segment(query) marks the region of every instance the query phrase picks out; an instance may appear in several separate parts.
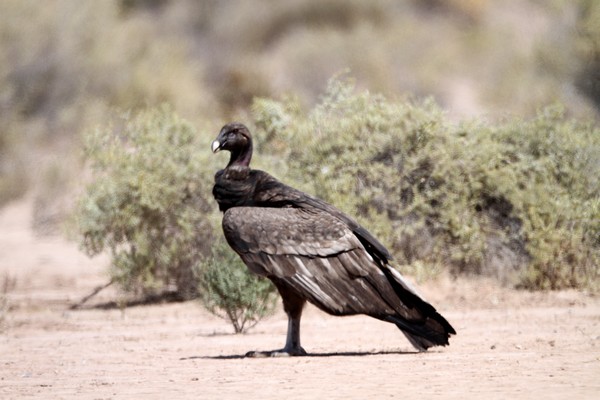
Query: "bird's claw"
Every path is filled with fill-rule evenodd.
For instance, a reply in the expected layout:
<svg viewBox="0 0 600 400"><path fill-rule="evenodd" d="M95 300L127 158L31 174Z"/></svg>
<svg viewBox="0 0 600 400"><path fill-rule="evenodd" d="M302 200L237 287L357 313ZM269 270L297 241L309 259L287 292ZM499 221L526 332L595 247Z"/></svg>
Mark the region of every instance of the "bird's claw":
<svg viewBox="0 0 600 400"><path fill-rule="evenodd" d="M302 347L294 349L282 349L271 351L251 351L246 353L245 357L252 358L258 358L281 357L304 356L308 354Z"/></svg>

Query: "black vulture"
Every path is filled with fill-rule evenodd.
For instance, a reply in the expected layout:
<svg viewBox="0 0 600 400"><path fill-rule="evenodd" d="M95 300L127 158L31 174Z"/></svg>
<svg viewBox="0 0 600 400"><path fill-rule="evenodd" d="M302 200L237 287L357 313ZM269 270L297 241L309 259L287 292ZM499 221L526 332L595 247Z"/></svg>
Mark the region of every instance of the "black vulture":
<svg viewBox="0 0 600 400"><path fill-rule="evenodd" d="M248 355L306 355L300 343L300 319L306 300L329 314L340 316L362 314L395 324L401 330L416 349L423 351L432 346L447 346L449 337L456 332L443 316L420 296L390 263L392 257L386 248L370 233L349 216L327 203L282 183L264 171L250 169L253 148L251 135L247 127L240 123L231 123L224 126L212 146L212 151L228 150L231 154L226 168L216 173L213 194L223 214L222 226L226 240L252 272L272 280L282 298L284 309L288 316L287 340L283 349L270 352L250 353Z"/></svg>

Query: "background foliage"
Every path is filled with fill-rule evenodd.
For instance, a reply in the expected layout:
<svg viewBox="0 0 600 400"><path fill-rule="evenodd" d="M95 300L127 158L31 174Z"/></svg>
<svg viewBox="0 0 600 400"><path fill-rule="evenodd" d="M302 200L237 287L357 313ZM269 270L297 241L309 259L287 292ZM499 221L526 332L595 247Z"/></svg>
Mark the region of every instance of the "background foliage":
<svg viewBox="0 0 600 400"><path fill-rule="evenodd" d="M273 311L277 299L270 281L253 276L239 258L223 240L220 228L214 229L215 206L212 196L212 177L216 167L207 157L213 156L209 151L199 151L198 137L190 124L180 118L167 107L163 107L123 116L112 124L87 133L85 137L85 155L92 170L89 184L80 199L76 216L81 246L91 256L107 251L111 254L111 278L126 292L139 296L162 295L172 292L181 299L200 298L207 311L231 321L236 333L244 332Z"/></svg>
<svg viewBox="0 0 600 400"><path fill-rule="evenodd" d="M394 250L398 262L423 277L442 270L493 275L504 281L530 288L560 288L598 282L598 137L600 26L600 2L592 0L513 1L465 0L350 1L292 0L286 2L229 0L118 0L96 1L62 0L8 0L0 2L0 205L27 195L35 199L34 224L37 234L56 234L73 210L84 213L87 252L112 251L122 268L111 271L124 286L140 293L169 287L189 294L193 266L210 256L217 214L209 192L213 173L226 162L207 153L210 142L224 122L236 119L253 124L258 139L256 165L355 214ZM356 88L339 78L322 94L330 77L349 68ZM94 181L81 203L75 204L84 184ZM115 110L131 110L125 118L115 117ZM80 132L94 132L85 140ZM88 158L79 157L84 147Z"/></svg>
<svg viewBox="0 0 600 400"><path fill-rule="evenodd" d="M198 145L193 128L166 108L142 111L133 117L125 117L123 126L110 126L99 129L86 135L85 151L94 175L79 203L78 224L83 249L91 256L109 250L112 256L112 277L127 291L146 294L171 288L184 298L195 297L197 293L197 281L194 270L204 255L209 254L212 236L212 228L206 216L213 207L210 193L212 176L204 169L206 152L197 151Z"/></svg>
<svg viewBox="0 0 600 400"><path fill-rule="evenodd" d="M276 149L287 168L287 179L298 183L306 190L338 206L358 219L393 249L399 263L410 265L415 273L425 263L436 265L443 264L456 272L493 275L504 281L530 288L558 288L587 286L597 281L600 271L600 130L592 125L567 118L563 109L559 106L544 108L533 118L508 120L495 124L484 121L451 123L434 102L396 101L368 92L359 92L346 80L333 80L319 104L308 112L303 112L294 100L280 101L261 99L254 104L259 149Z"/></svg>

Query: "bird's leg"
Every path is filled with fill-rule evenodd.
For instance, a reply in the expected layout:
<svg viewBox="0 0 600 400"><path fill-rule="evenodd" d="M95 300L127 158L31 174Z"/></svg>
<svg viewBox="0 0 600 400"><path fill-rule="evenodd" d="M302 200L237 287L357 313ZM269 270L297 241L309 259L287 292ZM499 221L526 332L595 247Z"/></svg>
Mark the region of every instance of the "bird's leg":
<svg viewBox="0 0 600 400"><path fill-rule="evenodd" d="M302 309L301 307L299 313L296 315L288 313L288 328L285 346L280 352L295 356L300 355L307 355L306 351L301 347L300 340L300 325Z"/></svg>
<svg viewBox="0 0 600 400"><path fill-rule="evenodd" d="M262 352L253 351L246 354L247 357L268 357L291 356L302 356L307 354L305 350L301 347L300 340L300 324L303 308L306 301L303 297L299 296L285 287L280 288L280 285L276 285L279 291L282 296L284 309L288 317L288 328L285 346L281 349L272 351Z"/></svg>

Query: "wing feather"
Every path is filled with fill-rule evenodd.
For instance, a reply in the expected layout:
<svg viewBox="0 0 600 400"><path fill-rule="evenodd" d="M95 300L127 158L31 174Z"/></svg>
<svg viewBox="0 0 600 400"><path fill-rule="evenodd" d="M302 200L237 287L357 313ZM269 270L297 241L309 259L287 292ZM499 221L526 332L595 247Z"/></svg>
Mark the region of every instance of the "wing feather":
<svg viewBox="0 0 600 400"><path fill-rule="evenodd" d="M363 248L361 243L343 221L325 212L292 208L235 207L226 211L223 218L223 230L228 241L234 250L239 253L249 252L253 253L262 252L273 255L302 255L312 257L327 257L358 248Z"/></svg>
<svg viewBox="0 0 600 400"><path fill-rule="evenodd" d="M235 207L226 211L223 220L223 227L227 240L252 271L258 274L283 280L319 307L331 313L341 315L355 314L384 315L402 310L406 316L406 309L393 291L380 267L367 252L361 242L344 222L325 212L292 208Z"/></svg>

